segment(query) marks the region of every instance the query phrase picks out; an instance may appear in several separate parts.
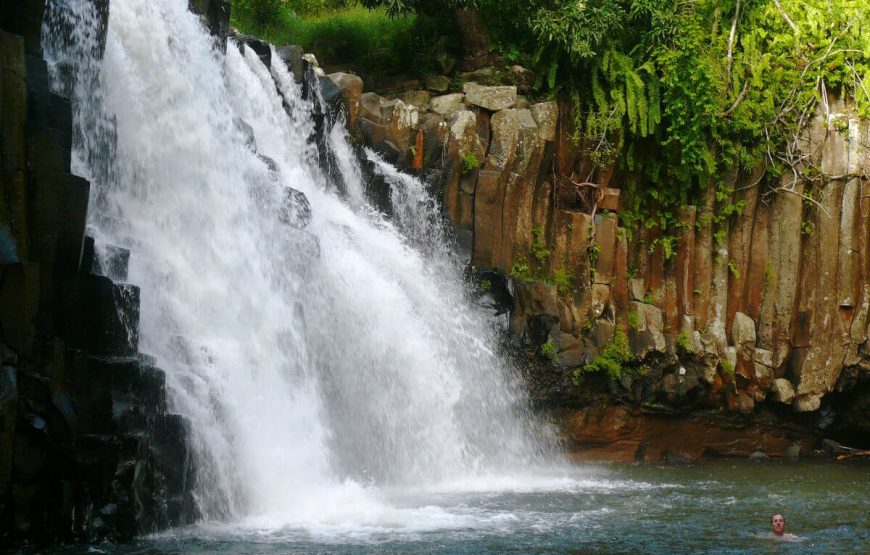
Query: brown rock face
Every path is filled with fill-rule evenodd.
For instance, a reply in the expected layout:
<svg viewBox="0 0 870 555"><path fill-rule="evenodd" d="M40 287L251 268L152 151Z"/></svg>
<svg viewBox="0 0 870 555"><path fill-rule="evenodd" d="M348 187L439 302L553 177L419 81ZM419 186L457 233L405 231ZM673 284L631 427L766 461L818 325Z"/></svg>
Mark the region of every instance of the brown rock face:
<svg viewBox="0 0 870 555"><path fill-rule="evenodd" d="M592 407L580 410L561 412L560 420L569 445L569 452L574 460L660 461L672 455L682 459L696 460L713 456L726 456L747 457L758 450L774 457L781 457L790 446L797 441L806 450L812 445L812 439L800 433L783 428L764 426L743 422L692 416L679 416L649 413L626 407Z"/></svg>
<svg viewBox="0 0 870 555"><path fill-rule="evenodd" d="M358 120L360 116L361 106L361 97L363 93L363 81L359 76L340 72L327 75L340 89L348 114L348 125L351 130L357 129Z"/></svg>
<svg viewBox="0 0 870 555"><path fill-rule="evenodd" d="M663 230L657 225L619 229L622 206L633 202L624 181L636 177L612 164L593 163L589 154L595 145L575 139L573 107L567 100L526 105L511 88L465 83L465 93L432 98L429 109L447 123L440 164L446 209L461 238L467 237L473 266L507 275L514 268L522 279L540 282L521 284L514 302L512 331L522 338L528 331L528 318L545 318L567 337L559 358L563 365L590 361L607 345L591 335L604 327L625 333L636 365L655 374L658 388L679 367L687 368L703 384L692 401L755 419L770 406L790 405L794 411L817 411L829 395L846 391L870 372L870 182L870 156L856 146L870 143L870 124L850 114L848 106L833 98L830 116L818 114L807 133L807 163L823 170L808 181L788 172L779 183L769 183L760 166L751 170L732 168L717 177L717 187L707 187L697 205L678 208L679 226ZM381 130L386 142L407 149L388 112L395 101L369 100L382 108ZM467 75L481 83L494 83L497 78L489 67ZM679 393L662 398L673 407L682 407L686 395ZM844 370L858 377L837 385ZM847 130L833 128L833 121L847 121ZM637 390L628 377L620 388ZM634 390L633 402L649 401ZM468 168L471 153L480 167ZM653 208L648 224L658 219Z"/></svg>

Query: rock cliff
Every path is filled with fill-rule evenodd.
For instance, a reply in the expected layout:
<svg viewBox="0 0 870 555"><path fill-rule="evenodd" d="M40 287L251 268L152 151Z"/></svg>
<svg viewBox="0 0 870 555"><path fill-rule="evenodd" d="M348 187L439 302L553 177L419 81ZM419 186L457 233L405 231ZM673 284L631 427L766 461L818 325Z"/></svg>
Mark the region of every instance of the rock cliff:
<svg viewBox="0 0 870 555"><path fill-rule="evenodd" d="M52 91L40 43L40 28L46 4L40 0L4 3L0 16L0 169L3 193L0 197L0 413L0 547L73 541L128 540L140 534L190 522L197 515L190 492L192 476L183 418L168 413L163 372L154 366L154 361L138 352L139 288L125 281L129 251L110 247L99 253L85 233L90 183L71 173L72 111L69 100ZM95 0L93 6L105 34L109 3ZM54 2L46 9L65 9Z"/></svg>
<svg viewBox="0 0 870 555"><path fill-rule="evenodd" d="M850 112L848 103L832 98L813 119L801 143L802 161L776 183L768 183L761 168L722 175L728 195L718 195L712 186L699 204L682 206L679 237L665 241L654 227L621 228L621 183L627 176L611 167L597 169L574 141L570 105L553 101L531 103L512 86L491 86L465 81L461 91L437 95L442 79L427 79L431 90L392 91L389 98L363 90L361 79L335 73L330 76L348 100L350 130L385 158L421 176L439 193L459 243L489 297L507 298L512 342L525 352L532 390L543 406L584 411L604 405L624 407L611 415L618 419L626 407L636 415L705 415L713 425L772 430L778 426L783 441L766 440L763 433L740 449L722 449L731 454L748 454L758 449L781 453L794 440L808 447L825 435L864 445L869 435L866 401L870 388L870 180L869 123ZM579 450L594 423L584 415L567 416L567 427ZM596 371L611 361L609 376ZM730 209L729 218L712 217Z"/></svg>

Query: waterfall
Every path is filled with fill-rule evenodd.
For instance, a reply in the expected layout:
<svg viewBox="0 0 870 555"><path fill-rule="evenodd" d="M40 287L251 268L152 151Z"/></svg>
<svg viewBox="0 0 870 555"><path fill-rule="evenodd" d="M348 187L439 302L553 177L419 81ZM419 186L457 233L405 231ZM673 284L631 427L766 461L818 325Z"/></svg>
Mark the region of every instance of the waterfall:
<svg viewBox="0 0 870 555"><path fill-rule="evenodd" d="M199 18L187 11L188 0L116 0L112 1L103 59L95 57L96 17L91 1L73 0L51 5L44 41L56 87L72 95L76 132L73 171L93 181L89 230L99 246L120 245L132 251L128 281L141 287L140 348L165 369L171 409L190 420L189 441L196 455L196 500L205 520L234 521L256 517L281 527L354 520L373 507L384 509L383 490L428 486L484 475L503 476L552 460L552 433L530 415L517 371L498 355L496 332L468 294L461 265L451 252L437 206L422 183L367 154L391 190L394 215L388 219L365 201L360 168L340 121L325 132L346 187L337 187L319 166L313 108L276 54L269 69L252 50L232 44L219 53ZM58 37L58 21L72 22L74 37Z"/></svg>

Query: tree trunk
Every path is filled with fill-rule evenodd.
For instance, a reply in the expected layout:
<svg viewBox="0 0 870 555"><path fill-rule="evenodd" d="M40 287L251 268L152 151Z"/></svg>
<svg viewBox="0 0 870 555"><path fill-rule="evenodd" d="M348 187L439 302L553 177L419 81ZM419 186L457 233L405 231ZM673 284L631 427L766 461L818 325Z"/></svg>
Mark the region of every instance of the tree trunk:
<svg viewBox="0 0 870 555"><path fill-rule="evenodd" d="M496 56L488 50L492 41L490 35L477 10L471 9L466 10L457 7L453 9L452 15L462 43L464 54L461 68L467 71L472 71L492 64Z"/></svg>

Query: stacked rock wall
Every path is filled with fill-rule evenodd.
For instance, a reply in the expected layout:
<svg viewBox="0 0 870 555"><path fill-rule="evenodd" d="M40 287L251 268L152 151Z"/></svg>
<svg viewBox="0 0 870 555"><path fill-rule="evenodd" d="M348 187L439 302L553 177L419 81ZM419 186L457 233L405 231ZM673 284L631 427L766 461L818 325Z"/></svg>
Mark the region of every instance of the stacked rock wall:
<svg viewBox="0 0 870 555"><path fill-rule="evenodd" d="M549 382L542 400L583 398L574 382L575 371L596 359L622 332L635 359L633 372L611 383L610 400L688 410L701 410L758 417L769 408L805 430L831 427L867 434L867 418L854 418L853 399L867 396L870 371L868 312L870 298L870 164L868 122L852 114L845 103L833 100L814 120L801 149L810 156L774 188L763 179L763 168L722 176L733 197L718 200L712 187L699 205L680 208L681 231L666 247L657 229L623 230L618 224L620 176L612 168L596 169L573 139L569 108L551 101L531 105L512 87L465 84L463 92L430 97L430 91L407 91L391 101L374 93L348 92L362 108L356 125L364 142L400 166L421 173L442 195L445 210L475 269L513 277L512 336L554 362L531 381ZM744 208L720 224L715 217L729 205ZM415 139L424 146L422 160L416 154Z"/></svg>
<svg viewBox="0 0 870 555"><path fill-rule="evenodd" d="M44 1L5 2L0 15L0 138L0 359L0 546L109 539L128 540L136 535L191 521L196 516L191 491L191 468L185 438L185 424L180 417L167 413L164 375L147 356L138 353L138 288L126 282L127 251L110 247L104 257L95 256L93 241L85 238L90 183L71 173L71 102L51 91L39 41ZM100 14L108 17L108 3L100 3Z"/></svg>

